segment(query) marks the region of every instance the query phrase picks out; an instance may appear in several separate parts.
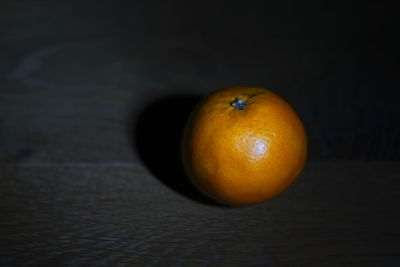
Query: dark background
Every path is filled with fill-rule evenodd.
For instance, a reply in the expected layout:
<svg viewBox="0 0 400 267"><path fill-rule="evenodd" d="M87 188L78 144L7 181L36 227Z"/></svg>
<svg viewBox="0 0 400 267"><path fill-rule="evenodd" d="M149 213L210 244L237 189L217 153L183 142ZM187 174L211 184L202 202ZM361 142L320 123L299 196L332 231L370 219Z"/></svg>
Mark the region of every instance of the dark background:
<svg viewBox="0 0 400 267"><path fill-rule="evenodd" d="M21 156L29 156L38 161L111 160L131 161L133 157L124 134L115 132L115 127L125 127L148 104L170 95L204 95L218 88L239 84L266 87L283 96L295 107L306 125L310 141L310 159L399 160L399 77L397 69L399 56L398 23L395 1L367 1L361 4L346 2L288 1L118 1L112 2L106 1L1 1L1 32L0 159L5 160ZM101 124L103 131L94 130L93 123ZM97 153L100 144L109 153Z"/></svg>
<svg viewBox="0 0 400 267"><path fill-rule="evenodd" d="M398 266L400 261L399 220L400 99L398 5L392 1L263 1L18 1L0 1L0 264L45 265L97 265L101 264L200 266L217 264L221 266ZM216 205L193 188L181 170L178 152L181 130L190 111L199 99L213 90L238 84L269 88L284 97L297 110L305 125L309 140L309 161L298 182L276 200L257 206L235 209Z"/></svg>

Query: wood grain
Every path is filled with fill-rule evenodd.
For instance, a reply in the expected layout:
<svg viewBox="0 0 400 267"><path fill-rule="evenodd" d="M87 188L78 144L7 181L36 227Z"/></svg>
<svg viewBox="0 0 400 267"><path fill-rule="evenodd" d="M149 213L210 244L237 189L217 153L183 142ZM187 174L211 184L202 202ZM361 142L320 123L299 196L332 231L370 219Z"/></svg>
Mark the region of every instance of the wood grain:
<svg viewBox="0 0 400 267"><path fill-rule="evenodd" d="M400 216L398 208L400 203L399 163L393 162L340 162L310 162L299 180L282 195L273 201L257 206L234 208L218 206L188 198L172 189L153 176L140 164L89 164L79 163L22 165L2 164L0 182L0 266L31 265L74 265L197 266L395 266L400 264Z"/></svg>

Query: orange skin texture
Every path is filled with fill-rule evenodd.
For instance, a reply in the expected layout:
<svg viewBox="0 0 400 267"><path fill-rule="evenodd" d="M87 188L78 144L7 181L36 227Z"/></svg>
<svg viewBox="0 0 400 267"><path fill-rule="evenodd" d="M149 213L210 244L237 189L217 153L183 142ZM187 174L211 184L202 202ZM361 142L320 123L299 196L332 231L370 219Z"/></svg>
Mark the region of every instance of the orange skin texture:
<svg viewBox="0 0 400 267"><path fill-rule="evenodd" d="M307 154L307 140L305 130L300 119L292 107L284 100L276 94L266 89L253 87L233 87L216 91L204 99L193 112L186 126L183 141L183 160L185 168L192 182L204 193L218 202L229 205L244 205L260 203L274 198L292 184L305 165ZM236 98L244 102L244 106L242 110L235 108L233 104Z"/></svg>

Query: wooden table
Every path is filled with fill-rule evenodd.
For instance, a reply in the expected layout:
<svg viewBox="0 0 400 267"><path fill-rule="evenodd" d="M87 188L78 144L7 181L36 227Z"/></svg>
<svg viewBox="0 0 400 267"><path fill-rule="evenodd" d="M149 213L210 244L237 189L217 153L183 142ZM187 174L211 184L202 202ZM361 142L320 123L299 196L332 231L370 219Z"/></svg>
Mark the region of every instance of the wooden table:
<svg viewBox="0 0 400 267"><path fill-rule="evenodd" d="M184 187L174 190L175 177L170 177L170 182L162 182L139 163L78 163L1 165L2 176L0 180L1 209L0 232L0 266L31 265L72 265L203 266L397 266L400 262L400 216L399 211L400 199L399 164L395 162L380 162L310 161L304 172L294 185L277 199L261 205L237 208L219 206L197 197L184 196L193 188Z"/></svg>

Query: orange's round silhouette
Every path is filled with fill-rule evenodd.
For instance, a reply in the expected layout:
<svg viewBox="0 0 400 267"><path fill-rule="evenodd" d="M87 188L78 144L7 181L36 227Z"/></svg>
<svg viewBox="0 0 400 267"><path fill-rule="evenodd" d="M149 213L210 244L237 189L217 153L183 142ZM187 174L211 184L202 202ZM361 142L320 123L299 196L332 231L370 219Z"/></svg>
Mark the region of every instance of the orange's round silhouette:
<svg viewBox="0 0 400 267"><path fill-rule="evenodd" d="M192 182L204 193L219 202L230 205L242 205L260 203L273 198L286 189L296 178L303 168L307 157L307 139L303 125L297 114L289 104L276 94L266 89L253 87L234 87L216 91L204 99L192 113L186 126L182 148L184 166Z"/></svg>

